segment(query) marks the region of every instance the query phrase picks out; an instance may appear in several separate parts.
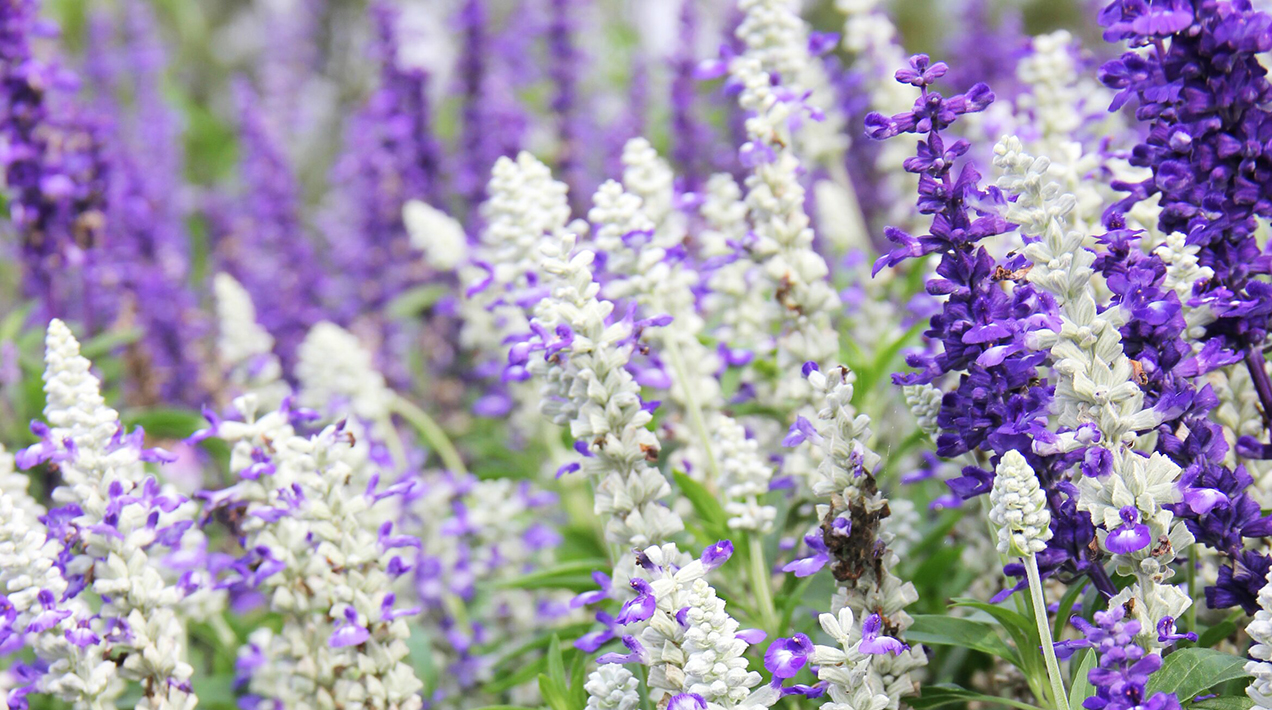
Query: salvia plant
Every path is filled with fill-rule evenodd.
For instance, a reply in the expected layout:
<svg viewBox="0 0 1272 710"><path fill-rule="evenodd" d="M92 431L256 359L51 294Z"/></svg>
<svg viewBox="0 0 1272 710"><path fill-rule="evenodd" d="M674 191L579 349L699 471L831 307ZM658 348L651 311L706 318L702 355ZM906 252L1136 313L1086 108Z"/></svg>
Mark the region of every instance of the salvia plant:
<svg viewBox="0 0 1272 710"><path fill-rule="evenodd" d="M1272 710L1272 82L1272 6L1257 0L562 0L0 1L0 482L0 704L4 708L322 710L935 710Z"/></svg>

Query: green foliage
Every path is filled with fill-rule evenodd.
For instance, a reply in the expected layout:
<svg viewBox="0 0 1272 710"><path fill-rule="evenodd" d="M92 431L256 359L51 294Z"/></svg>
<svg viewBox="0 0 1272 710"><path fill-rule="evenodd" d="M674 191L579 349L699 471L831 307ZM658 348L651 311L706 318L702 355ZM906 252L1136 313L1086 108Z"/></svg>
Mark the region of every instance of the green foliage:
<svg viewBox="0 0 1272 710"><path fill-rule="evenodd" d="M1149 693L1162 692L1175 693L1181 702L1190 700L1205 691L1227 681L1250 676L1244 669L1246 659L1211 649L1203 648L1185 648L1165 656L1162 667L1150 677L1147 687Z"/></svg>

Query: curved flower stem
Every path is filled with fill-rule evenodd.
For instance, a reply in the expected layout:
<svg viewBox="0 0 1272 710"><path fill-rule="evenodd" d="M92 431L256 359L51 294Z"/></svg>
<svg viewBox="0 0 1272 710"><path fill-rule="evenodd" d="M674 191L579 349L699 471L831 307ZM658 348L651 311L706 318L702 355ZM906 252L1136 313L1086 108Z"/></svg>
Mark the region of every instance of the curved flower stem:
<svg viewBox="0 0 1272 710"><path fill-rule="evenodd" d="M760 618L765 631L769 633L771 638L775 638L780 631L777 626L777 615L770 587L771 577L765 557L761 537L758 532L752 531L748 533L748 545L750 561L750 574Z"/></svg>
<svg viewBox="0 0 1272 710"><path fill-rule="evenodd" d="M1068 698L1064 685L1054 648L1047 613L1046 601L1042 589L1040 574L1034 554L1030 554L1024 558L1036 622L1053 695L1053 706L1059 710L1069 710Z"/></svg>
<svg viewBox="0 0 1272 710"><path fill-rule="evenodd" d="M467 475L468 471L458 451L441 426L420 408L404 398L399 396L394 398L392 407L394 412L398 414L416 429L434 450L442 461L444 466L453 473Z"/></svg>

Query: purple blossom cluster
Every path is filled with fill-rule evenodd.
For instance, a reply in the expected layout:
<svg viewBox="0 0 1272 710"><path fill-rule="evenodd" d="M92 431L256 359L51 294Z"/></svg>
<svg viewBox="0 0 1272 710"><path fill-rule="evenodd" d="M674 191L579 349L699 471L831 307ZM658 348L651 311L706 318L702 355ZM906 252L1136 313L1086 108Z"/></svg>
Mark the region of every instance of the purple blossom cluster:
<svg viewBox="0 0 1272 710"><path fill-rule="evenodd" d="M0 695L6 707L292 708L636 710L894 709L971 702L1055 710L1112 710L1269 707L1272 697L1272 373L1265 358L1272 312L1272 86L1267 79L1272 17L1252 0L1109 0L1042 35L1015 4L960 0L918 28L911 0L684 0L615 9L583 0L461 1L440 9L396 0L229 4L203 16L132 0L79 15L29 0L0 0L0 190L12 255L0 280L0 568ZM916 37L956 58L950 65L906 48ZM63 13L65 38L40 13ZM1081 45L1101 31L1110 49Z"/></svg>

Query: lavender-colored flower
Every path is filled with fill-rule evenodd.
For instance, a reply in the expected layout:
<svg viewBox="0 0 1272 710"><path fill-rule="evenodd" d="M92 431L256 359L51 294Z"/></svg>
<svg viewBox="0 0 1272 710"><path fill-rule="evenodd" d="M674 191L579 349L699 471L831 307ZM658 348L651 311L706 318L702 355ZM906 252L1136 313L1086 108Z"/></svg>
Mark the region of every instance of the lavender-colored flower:
<svg viewBox="0 0 1272 710"><path fill-rule="evenodd" d="M1162 657L1155 653L1148 653L1133 640L1140 631L1140 622L1132 620L1124 621L1125 611L1121 604L1103 612L1096 612L1094 626L1077 616L1072 619L1073 624L1086 635L1083 640L1056 643L1057 655L1067 658L1080 648L1091 648L1098 656L1098 665L1089 672L1088 678L1097 693L1083 702L1085 710L1129 710L1141 708L1149 710L1179 710L1179 702L1173 693L1148 693L1146 688L1150 675L1161 667Z"/></svg>
<svg viewBox="0 0 1272 710"><path fill-rule="evenodd" d="M1133 98L1138 102L1136 117L1150 125L1145 139L1131 154L1131 164L1151 169L1152 175L1140 183L1114 182L1130 195L1110 208L1105 217L1124 213L1137 203L1159 194L1161 231L1186 233L1188 245L1199 247L1196 261L1213 272L1212 278L1193 284L1191 305L1208 307L1215 320L1206 326L1203 342L1219 341L1226 352L1244 356L1265 410L1272 408L1272 391L1261 351L1272 317L1272 287L1257 278L1272 275L1272 259L1261 250L1254 236L1257 218L1272 218L1272 172L1265 168L1272 155L1267 137L1272 128L1272 88L1257 55L1272 48L1272 16L1254 10L1249 0L1174 0L1152 3L1141 0L1114 0L1099 15L1107 40L1127 40L1132 47L1148 47L1144 51L1129 52L1101 67L1100 80L1119 92L1110 108L1114 111Z"/></svg>
<svg viewBox="0 0 1272 710"><path fill-rule="evenodd" d="M78 77L53 62L41 60L32 51L31 40L57 33L53 26L40 20L36 0L14 0L0 5L0 131L6 147L0 155L10 218L18 232L24 264L23 289L26 296L37 299L47 315L83 314L85 304L76 301L89 298L78 286L82 281L66 276L86 266L87 252L101 244L105 222L106 176L109 168L102 153L101 124L76 104L71 95L79 87Z"/></svg>
<svg viewBox="0 0 1272 710"><path fill-rule="evenodd" d="M862 638L859 648L862 653L877 655L887 654L898 655L908 649L907 645L894 638L882 635L882 620L878 613L869 615L862 623Z"/></svg>
<svg viewBox="0 0 1272 710"><path fill-rule="evenodd" d="M796 634L790 638L779 639L770 644L765 654L764 661L765 667L778 682L795 676L804 668L813 652L813 644L805 634Z"/></svg>
<svg viewBox="0 0 1272 710"><path fill-rule="evenodd" d="M823 539L823 529L819 528L814 532L805 536L804 541L813 554L808 557L796 560L789 563L782 568L784 572L793 572L796 576L801 578L810 576L824 567L830 560L829 550Z"/></svg>

